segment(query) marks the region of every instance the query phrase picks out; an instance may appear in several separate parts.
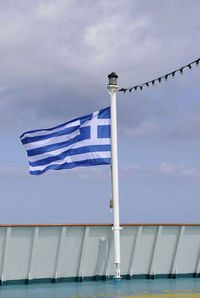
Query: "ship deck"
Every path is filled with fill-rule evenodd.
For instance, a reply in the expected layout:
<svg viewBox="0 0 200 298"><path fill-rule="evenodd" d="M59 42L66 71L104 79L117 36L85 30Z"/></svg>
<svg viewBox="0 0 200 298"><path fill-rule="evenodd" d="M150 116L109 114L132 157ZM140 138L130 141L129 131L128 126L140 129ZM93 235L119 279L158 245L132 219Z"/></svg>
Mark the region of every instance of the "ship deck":
<svg viewBox="0 0 200 298"><path fill-rule="evenodd" d="M54 284L50 283L25 285L8 285L0 289L0 297L3 298L75 298L99 298L103 297L107 298L111 297L128 298L132 297L159 298L176 298L180 297L185 298L200 298L200 278L178 278L176 279L161 279L149 280L145 279L125 280L115 283L111 280L105 281L94 281L76 282L58 283Z"/></svg>

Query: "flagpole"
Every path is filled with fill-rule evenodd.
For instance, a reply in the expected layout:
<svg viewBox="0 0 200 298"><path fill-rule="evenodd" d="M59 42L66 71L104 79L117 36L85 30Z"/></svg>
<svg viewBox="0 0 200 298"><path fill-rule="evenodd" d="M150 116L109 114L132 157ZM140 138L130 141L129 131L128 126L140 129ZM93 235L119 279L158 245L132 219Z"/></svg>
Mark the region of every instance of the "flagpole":
<svg viewBox="0 0 200 298"><path fill-rule="evenodd" d="M113 72L112 73L108 75L109 81L109 83L107 87L108 93L110 94L111 104L111 165L112 187L112 195L113 205L114 221L113 225L114 239L114 249L115 257L114 262L116 267L115 270L115 274L114 279L116 280L120 280L121 276L120 275L120 234L119 211L119 202L118 179L118 163L117 140L117 124L116 101L116 92L118 88L117 81L118 76Z"/></svg>

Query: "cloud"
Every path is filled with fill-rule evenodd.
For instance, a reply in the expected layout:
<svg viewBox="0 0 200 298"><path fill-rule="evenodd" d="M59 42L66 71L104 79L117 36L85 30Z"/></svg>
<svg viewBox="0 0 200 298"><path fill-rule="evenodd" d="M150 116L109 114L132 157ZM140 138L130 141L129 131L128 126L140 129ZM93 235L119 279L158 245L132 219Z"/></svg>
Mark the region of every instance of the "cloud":
<svg viewBox="0 0 200 298"><path fill-rule="evenodd" d="M96 182L105 183L105 181L110 181L111 176L110 167L108 166L99 166L97 167L86 167L81 168L81 167L76 168L66 171L49 171L40 177L40 179L46 180L48 181L49 179L58 180L62 179L66 180L66 178L69 180L78 181L82 181L87 183ZM38 178L38 176L33 176L29 174L29 170L28 167L24 168L18 167L2 166L4 167L0 167L0 177L3 178L14 178L19 179L23 178L24 179L26 178L30 180L33 180Z"/></svg>
<svg viewBox="0 0 200 298"><path fill-rule="evenodd" d="M154 0L150 6L147 0L145 4L140 1L116 1L112 3L106 0L98 1L85 1L82 5L77 1L64 0L50 1L21 1L14 6L12 0L0 2L0 49L1 61L0 88L7 88L7 94L0 93L1 110L0 114L1 128L10 125L16 125L17 118L21 118L21 123L27 123L29 118L35 121L41 121L45 118L54 121L61 119L66 120L83 113L94 110L110 103L105 88L107 81L107 74L114 70L119 74L119 81L121 86L127 86L145 81L183 63L196 56L200 49L199 34L199 17L198 12L200 5L198 1L194 1L193 5L188 5L187 1L170 2L170 5ZM149 115L155 115L160 109L164 111L161 105L152 101L148 102L143 100L144 105L138 103L135 116L138 120L137 124L142 121L148 121ZM121 108L122 118L125 124L127 114ZM14 115L6 120L6 115L10 112ZM149 95L143 93L145 98L149 100ZM167 106L164 110L167 114ZM120 109L123 105L119 103Z"/></svg>
<svg viewBox="0 0 200 298"><path fill-rule="evenodd" d="M159 173L169 176L173 176L191 178L199 178L200 176L200 169L188 166L184 165L186 164L179 165L172 163L168 163L164 162L155 170Z"/></svg>
<svg viewBox="0 0 200 298"><path fill-rule="evenodd" d="M200 177L200 169L195 167L190 166L183 164L178 164L166 162L162 162L161 164L155 167L145 167L139 164L132 164L127 166L123 166L120 170L120 178L124 180L135 182L142 182L153 181L158 183L161 181L167 181L165 180L169 178L178 179L199 179Z"/></svg>
<svg viewBox="0 0 200 298"><path fill-rule="evenodd" d="M200 178L200 169L195 167L184 165L186 164L178 164L172 163L162 162L159 166L150 168L142 166L141 164L131 164L127 166L121 166L119 169L119 176L121 180L128 179L138 179L146 180L157 177L161 175L167 177L197 178ZM66 179L66 177L71 180L75 180L89 182L93 181L104 182L111 179L110 174L111 174L109 166L98 166L100 167L80 168L75 168L69 171L49 171L45 174L41 176L41 179ZM5 167L0 167L0 177L9 178L31 177L34 179L35 177L29 175L28 170L24 168L4 166Z"/></svg>
<svg viewBox="0 0 200 298"><path fill-rule="evenodd" d="M156 133L158 132L158 126L156 122L142 122L142 123L137 126L138 127L132 128L126 128L125 130L125 134L129 136L133 136L137 137L142 136L151 136Z"/></svg>
<svg viewBox="0 0 200 298"><path fill-rule="evenodd" d="M191 115L191 113L188 115L184 115L173 128L170 129L168 133L168 136L172 137L187 138L199 138L200 136L200 114L196 114L196 113Z"/></svg>
<svg viewBox="0 0 200 298"><path fill-rule="evenodd" d="M47 1L49 2L43 1L39 1L37 5L36 4L35 13L38 18L39 18L52 21L58 17L63 14L63 12L60 8L59 2L61 3L61 1L58 2L52 1ZM66 6L68 2L69 1L66 1Z"/></svg>

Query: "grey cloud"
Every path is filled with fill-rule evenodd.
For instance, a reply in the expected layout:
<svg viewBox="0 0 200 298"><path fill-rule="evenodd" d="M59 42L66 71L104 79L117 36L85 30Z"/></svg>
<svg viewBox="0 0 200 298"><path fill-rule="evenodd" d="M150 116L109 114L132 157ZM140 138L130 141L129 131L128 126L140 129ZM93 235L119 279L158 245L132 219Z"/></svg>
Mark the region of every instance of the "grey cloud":
<svg viewBox="0 0 200 298"><path fill-rule="evenodd" d="M144 136L151 136L156 133L158 132L158 126L156 122L155 121L153 122L143 122L135 128L129 128L125 129L125 134L127 134L129 136L133 136L137 137Z"/></svg>
<svg viewBox="0 0 200 298"><path fill-rule="evenodd" d="M200 136L200 114L195 114L191 115L184 115L184 117L168 132L168 136L172 137L185 138L199 138Z"/></svg>
<svg viewBox="0 0 200 298"><path fill-rule="evenodd" d="M0 94L2 125L15 125L19 117L23 123L30 119L46 125L44 118L53 122L66 120L99 108L110 102L105 89L107 81L107 74L114 70L119 74L120 86L127 86L147 80L183 63L186 63L198 53L200 48L198 24L199 20L198 9L200 5L198 1L194 1L193 5L189 5L187 1L170 1L170 5L155 0L150 5L148 1L143 2L137 1L116 1L112 4L108 1L86 1L80 6L79 1L20 1L16 6L12 0L0 3L0 46L1 63L0 88L7 88L9 94ZM141 96L134 95L134 108L130 98L126 98L126 107L123 99L119 96L121 116L120 122L122 126L138 125L142 121L147 121L156 114L161 115L169 114L168 107L151 100L149 91ZM5 121L9 110L12 116ZM132 110L127 112L127 108L132 106Z"/></svg>

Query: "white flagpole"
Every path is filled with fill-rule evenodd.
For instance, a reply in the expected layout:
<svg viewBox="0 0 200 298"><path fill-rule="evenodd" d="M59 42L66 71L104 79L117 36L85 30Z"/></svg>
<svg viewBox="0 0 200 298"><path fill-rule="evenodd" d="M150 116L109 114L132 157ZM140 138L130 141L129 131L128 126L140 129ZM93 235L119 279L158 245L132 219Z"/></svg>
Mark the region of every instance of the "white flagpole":
<svg viewBox="0 0 200 298"><path fill-rule="evenodd" d="M109 83L107 87L108 93L110 94L111 102L111 162L112 184L112 196L113 204L114 222L113 226L114 236L114 246L115 258L114 262L116 266L116 269L114 279L119 280L120 280L121 276L120 275L120 235L119 212L119 202L118 179L118 163L117 140L117 124L116 101L116 92L118 88L117 81L118 76L114 73L112 73L108 75L109 81Z"/></svg>

